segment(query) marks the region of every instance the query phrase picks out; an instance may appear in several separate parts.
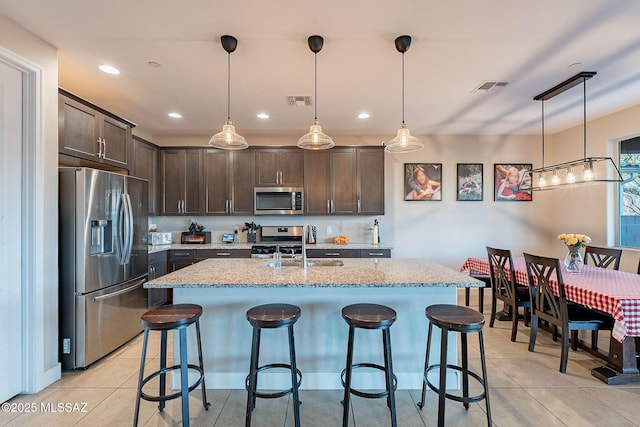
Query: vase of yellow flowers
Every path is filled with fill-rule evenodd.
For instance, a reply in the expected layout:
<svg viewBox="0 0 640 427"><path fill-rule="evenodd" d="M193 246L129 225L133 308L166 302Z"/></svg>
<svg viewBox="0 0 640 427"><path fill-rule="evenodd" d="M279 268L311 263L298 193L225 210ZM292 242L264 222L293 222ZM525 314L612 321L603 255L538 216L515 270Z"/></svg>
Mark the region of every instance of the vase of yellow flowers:
<svg viewBox="0 0 640 427"><path fill-rule="evenodd" d="M566 271L570 273L580 273L583 265L584 264L580 249L588 244L591 240L589 237L583 234L563 234L558 235L557 239L564 242L568 249L568 252L564 259L564 263L566 267Z"/></svg>

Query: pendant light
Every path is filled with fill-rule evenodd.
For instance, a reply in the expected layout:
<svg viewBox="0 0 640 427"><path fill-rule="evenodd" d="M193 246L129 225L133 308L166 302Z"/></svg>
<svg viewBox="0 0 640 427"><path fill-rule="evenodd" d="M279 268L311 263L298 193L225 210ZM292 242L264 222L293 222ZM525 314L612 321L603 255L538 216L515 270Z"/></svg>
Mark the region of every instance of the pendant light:
<svg viewBox="0 0 640 427"><path fill-rule="evenodd" d="M411 45L411 37L407 35L402 35L395 39L396 50L402 54L402 123L400 128L397 133L396 137L384 144L386 152L395 153L406 153L416 151L421 149L424 147L418 138L410 135L410 132L405 123L405 78L404 55Z"/></svg>
<svg viewBox="0 0 640 427"><path fill-rule="evenodd" d="M532 183L531 190L549 190L566 186L572 186L580 184L589 184L597 182L622 182L622 177L616 165L611 157L587 157L586 81L595 76L597 72L581 72L537 95L532 99L542 102L542 167L528 171ZM544 102L580 84L583 86L583 158L549 166L545 166L544 157ZM549 183L546 176L550 176L550 183Z"/></svg>
<svg viewBox="0 0 640 427"><path fill-rule="evenodd" d="M232 52L234 52L237 46L237 40L235 37L228 35L223 35L221 38L221 43L223 48L228 54L228 68L227 72L228 76L227 92L228 90L227 108L228 114L226 123L223 127L222 131L211 137L209 144L216 148L231 150L240 150L248 148L248 144L244 137L236 133L230 117L230 57Z"/></svg>
<svg viewBox="0 0 640 427"><path fill-rule="evenodd" d="M320 125L317 119L317 53L320 52L323 46L323 38L318 35L313 35L308 38L308 45L310 49L314 54L314 66L315 70L314 75L314 121L310 127L310 131L299 139L297 145L299 148L311 150L319 150L330 149L335 145L331 137L323 133Z"/></svg>

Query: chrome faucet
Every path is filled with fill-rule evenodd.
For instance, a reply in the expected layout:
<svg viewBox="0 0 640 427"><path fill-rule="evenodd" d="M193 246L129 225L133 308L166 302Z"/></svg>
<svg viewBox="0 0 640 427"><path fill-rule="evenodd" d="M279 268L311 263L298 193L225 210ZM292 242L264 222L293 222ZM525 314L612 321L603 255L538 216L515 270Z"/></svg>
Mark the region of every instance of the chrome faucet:
<svg viewBox="0 0 640 427"><path fill-rule="evenodd" d="M307 250L306 246L307 236L310 231L310 224L307 223L303 225L302 236L302 253L303 261L302 259L303 268L307 269Z"/></svg>

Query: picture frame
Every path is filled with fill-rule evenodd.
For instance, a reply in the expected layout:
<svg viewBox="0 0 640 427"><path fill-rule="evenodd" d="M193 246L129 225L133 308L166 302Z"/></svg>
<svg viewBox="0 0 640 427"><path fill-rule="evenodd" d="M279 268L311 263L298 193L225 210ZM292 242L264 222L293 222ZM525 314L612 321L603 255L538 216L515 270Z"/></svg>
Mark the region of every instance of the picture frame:
<svg viewBox="0 0 640 427"><path fill-rule="evenodd" d="M404 201L442 201L442 163L404 163Z"/></svg>
<svg viewBox="0 0 640 427"><path fill-rule="evenodd" d="M494 166L494 201L499 202L509 202L532 201L531 180L531 175L524 173L532 169L532 163L496 163Z"/></svg>
<svg viewBox="0 0 640 427"><path fill-rule="evenodd" d="M456 198L457 201L483 201L484 197L483 163L457 163Z"/></svg>

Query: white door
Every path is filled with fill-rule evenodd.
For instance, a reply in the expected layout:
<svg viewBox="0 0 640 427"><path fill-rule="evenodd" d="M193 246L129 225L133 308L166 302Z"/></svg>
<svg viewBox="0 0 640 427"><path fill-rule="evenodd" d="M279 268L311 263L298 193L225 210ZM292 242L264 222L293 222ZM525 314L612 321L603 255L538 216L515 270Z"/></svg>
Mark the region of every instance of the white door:
<svg viewBox="0 0 640 427"><path fill-rule="evenodd" d="M22 72L0 61L0 343L5 346L5 351L0 351L0 402L3 402L19 393L21 388L22 356L21 328L22 286L22 251L20 235L22 216L22 187L22 147L23 135L22 94L23 76Z"/></svg>

